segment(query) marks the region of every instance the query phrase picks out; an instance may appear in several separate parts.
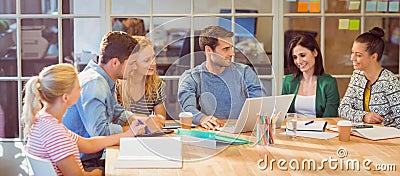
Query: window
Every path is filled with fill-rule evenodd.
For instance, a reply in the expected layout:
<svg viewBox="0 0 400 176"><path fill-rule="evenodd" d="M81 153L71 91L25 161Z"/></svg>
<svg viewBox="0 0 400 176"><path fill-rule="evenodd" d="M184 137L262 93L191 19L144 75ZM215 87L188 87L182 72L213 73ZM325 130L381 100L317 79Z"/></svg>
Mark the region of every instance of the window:
<svg viewBox="0 0 400 176"><path fill-rule="evenodd" d="M38 74L46 66L58 63L69 63L74 64L79 68L81 61L79 60L92 56L87 54L83 57L82 53L91 53L95 56L97 54L98 46L102 35L100 27L92 27L95 26L105 26L101 23L100 0L66 0L62 1L55 0L0 0L0 90L3 94L0 97L0 138L21 138L20 115L22 104L23 94L22 90L25 83L30 77ZM20 12L15 10L20 8ZM20 7L16 7L19 3ZM62 10L58 9L62 6ZM62 2L62 5L57 4Z"/></svg>
<svg viewBox="0 0 400 176"><path fill-rule="evenodd" d="M388 1L378 1L384 5L374 4L372 0L279 1L267 0L153 0L0 0L0 90L3 96L0 96L0 138L21 138L19 122L23 95L22 90L24 83L32 76L38 74L43 67L56 63L71 63L81 70L90 59L96 58L102 35L111 30L117 19L124 18L134 18L139 20L147 34L153 41L157 56L158 71L167 84L167 111L170 116L176 116L179 111L176 98L177 84L180 75L184 70L192 68L201 63L195 56L181 50L188 45L189 51L196 51L195 35L206 26L219 24L219 19L228 19L233 22L238 22L242 19L255 19L254 39L236 35L234 40L237 53L235 61L251 64L256 71L270 95L280 94L283 75L288 74L285 65L285 48L290 37L299 32L307 32L314 35L320 45L323 55L326 72L335 76L338 80L340 94L343 96L353 70L349 58L352 42L357 35L376 26L382 27L385 31L386 50L381 61L381 65L397 74L399 74L399 52L400 30L398 0ZM231 25L236 30L238 26Z"/></svg>

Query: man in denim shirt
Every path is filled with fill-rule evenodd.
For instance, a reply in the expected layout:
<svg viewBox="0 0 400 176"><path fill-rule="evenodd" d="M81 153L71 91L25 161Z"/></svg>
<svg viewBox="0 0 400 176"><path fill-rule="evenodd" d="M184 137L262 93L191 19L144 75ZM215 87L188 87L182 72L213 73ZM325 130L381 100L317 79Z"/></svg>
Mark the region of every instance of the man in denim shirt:
<svg viewBox="0 0 400 176"><path fill-rule="evenodd" d="M253 70L248 66L243 64L232 62L231 58L235 55L232 44L232 39L233 33L219 26L211 26L204 29L200 35L199 42L200 47L205 53L206 57L206 61L192 69L185 71L179 80L178 95L178 101L184 111L193 112L193 123L208 129L216 130L214 129L222 125L219 119L238 118L239 115L246 98L259 97L265 94L264 90L261 85L259 79Z"/></svg>
<svg viewBox="0 0 400 176"><path fill-rule="evenodd" d="M118 31L107 33L103 38L100 47L99 63L95 63L92 59L82 72L78 76L82 89L80 98L76 104L70 107L64 115L63 119L63 123L67 128L84 137L89 138L95 136L106 136L121 133L129 129L127 121L134 114L125 110L117 102L114 95L115 85L115 80L123 78L126 66L136 61L136 57L139 46L134 38L124 32ZM100 161L103 151L92 154L81 154L81 158L82 162L85 167L98 167L103 165Z"/></svg>

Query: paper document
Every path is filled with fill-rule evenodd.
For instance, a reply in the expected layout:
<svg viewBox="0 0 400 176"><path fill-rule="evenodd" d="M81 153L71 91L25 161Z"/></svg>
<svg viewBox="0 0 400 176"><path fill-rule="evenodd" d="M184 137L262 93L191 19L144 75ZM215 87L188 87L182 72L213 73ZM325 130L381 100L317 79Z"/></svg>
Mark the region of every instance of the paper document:
<svg viewBox="0 0 400 176"><path fill-rule="evenodd" d="M393 127L385 127L375 126L372 128L354 129L352 130L352 134L356 136L358 136L369 139L374 140L388 139L392 138L396 138L400 137L400 130Z"/></svg>
<svg viewBox="0 0 400 176"><path fill-rule="evenodd" d="M400 138L400 130L393 127L388 127L374 126L373 128L369 128L353 129L352 130L351 134L355 136L364 138L372 140L378 140L396 138ZM332 125L328 127L329 130L338 132L338 130L337 126L333 125Z"/></svg>
<svg viewBox="0 0 400 176"><path fill-rule="evenodd" d="M297 134L297 136L305 137L309 138L322 139L326 140L332 138L337 137L338 135L337 133L325 132L321 132L305 131L298 131ZM286 132L283 132L279 134L286 135Z"/></svg>
<svg viewBox="0 0 400 176"><path fill-rule="evenodd" d="M302 131L309 131L318 132L322 132L324 131L327 124L327 122L325 121L316 121L312 120L310 121L298 121L297 124L297 132ZM291 132L293 130L292 123L288 123L287 130L288 128Z"/></svg>
<svg viewBox="0 0 400 176"><path fill-rule="evenodd" d="M120 139L120 150L118 158L114 168L182 168L182 142L180 137L143 137L145 138L137 137L125 137Z"/></svg>

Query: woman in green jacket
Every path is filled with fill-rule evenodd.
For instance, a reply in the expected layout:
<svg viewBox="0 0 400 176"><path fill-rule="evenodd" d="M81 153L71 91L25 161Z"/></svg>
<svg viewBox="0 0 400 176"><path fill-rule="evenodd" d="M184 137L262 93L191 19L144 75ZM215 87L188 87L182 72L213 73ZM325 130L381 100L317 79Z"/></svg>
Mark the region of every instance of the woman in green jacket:
<svg viewBox="0 0 400 176"><path fill-rule="evenodd" d="M339 113L337 113L340 100L336 79L330 75L325 73L324 70L322 60L322 55L319 46L313 37L309 35L299 35L290 41L288 49L288 58L289 68L292 74L286 76L283 83L282 94L295 94L295 97L290 107L289 112L297 112L299 117L337 117Z"/></svg>

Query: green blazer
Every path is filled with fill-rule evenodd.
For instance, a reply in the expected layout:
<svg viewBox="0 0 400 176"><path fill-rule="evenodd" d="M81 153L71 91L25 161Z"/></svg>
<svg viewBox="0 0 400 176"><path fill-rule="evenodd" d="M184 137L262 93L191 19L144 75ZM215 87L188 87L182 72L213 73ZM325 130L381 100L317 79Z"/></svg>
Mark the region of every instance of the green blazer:
<svg viewBox="0 0 400 176"><path fill-rule="evenodd" d="M340 97L339 93L336 79L328 74L324 73L317 77L316 98L315 103L316 113L316 117L338 117L338 108L340 101ZM293 80L295 74L290 74L285 77L283 84L282 91L282 95L287 94L296 94L289 109L289 112L295 112L294 106L298 89L302 75L301 75L295 80Z"/></svg>

